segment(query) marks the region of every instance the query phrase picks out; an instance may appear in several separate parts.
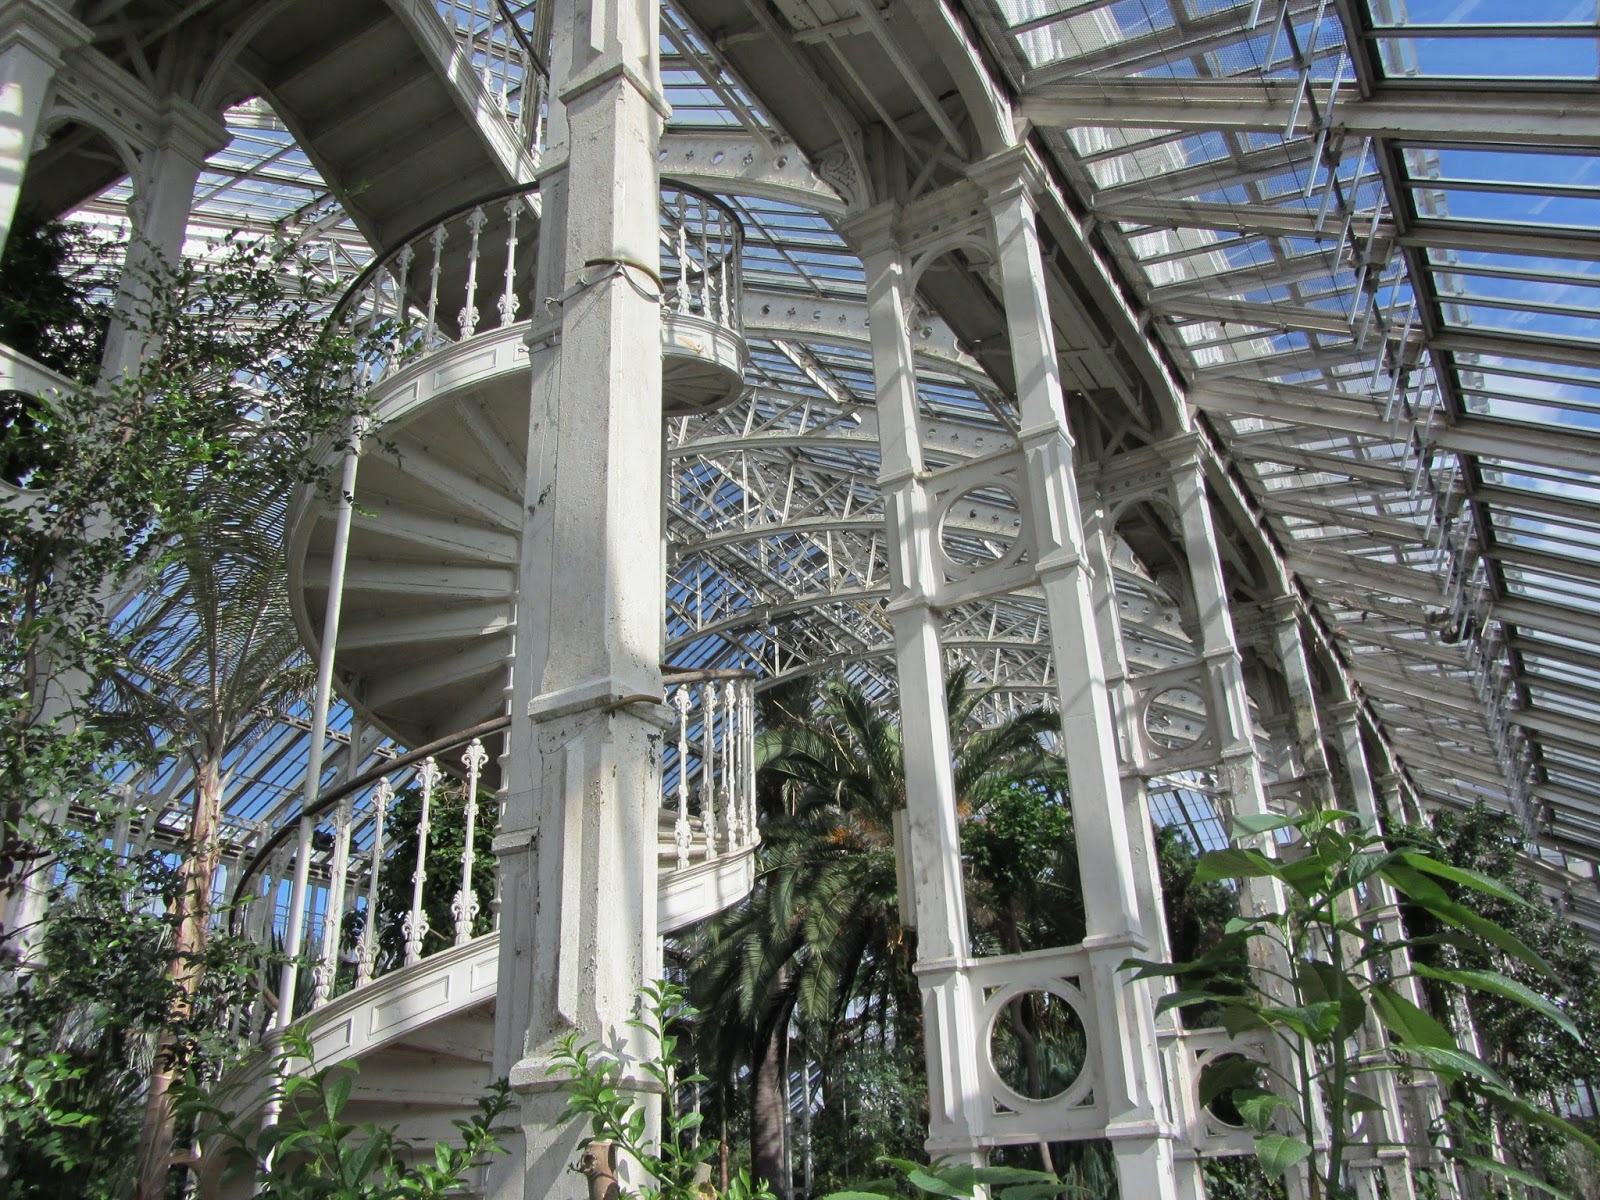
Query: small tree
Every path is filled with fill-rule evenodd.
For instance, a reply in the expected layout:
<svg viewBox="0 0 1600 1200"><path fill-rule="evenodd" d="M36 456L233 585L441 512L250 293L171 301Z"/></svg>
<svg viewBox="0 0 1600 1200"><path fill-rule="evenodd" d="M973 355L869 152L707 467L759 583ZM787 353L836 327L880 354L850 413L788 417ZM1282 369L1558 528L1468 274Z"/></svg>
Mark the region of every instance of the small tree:
<svg viewBox="0 0 1600 1200"><path fill-rule="evenodd" d="M1162 999L1160 1008L1220 1005L1223 1025L1235 1035L1259 1031L1283 1047L1282 1060L1230 1054L1201 1077L1201 1104L1226 1093L1254 1133L1257 1155L1273 1177L1305 1161L1324 1200L1344 1200L1354 1194L1347 1181L1346 1157L1358 1140L1357 1124L1378 1104L1370 1085L1376 1074L1404 1069L1430 1071L1446 1085L1471 1078L1478 1093L1505 1110L1593 1147L1585 1133L1516 1095L1493 1066L1463 1049L1448 1027L1404 995L1394 953L1418 945L1416 939L1386 940L1371 918L1368 892L1381 881L1431 915L1449 940L1468 939L1530 969L1548 984L1553 978L1549 964L1510 932L1449 895L1447 885L1514 906L1526 903L1516 893L1478 872L1438 862L1418 843L1401 838L1388 845L1348 812L1324 809L1292 817L1242 817L1234 823L1235 846L1202 856L1195 879L1272 880L1280 884L1287 901L1283 909L1233 919L1212 950L1187 963L1126 962L1138 978L1174 976L1184 987ZM1550 1020L1566 1036L1580 1036L1568 1016L1550 998L1497 970L1433 967L1417 962L1413 973L1440 985L1501 997ZM1445 1150L1467 1166L1552 1190L1523 1171L1457 1150ZM1269 965L1242 979L1235 972L1243 950L1258 939L1272 943L1277 953L1255 958ZM1388 1033L1389 1055L1364 1054L1359 1039L1373 1020ZM1273 857L1248 843L1290 829L1298 838Z"/></svg>

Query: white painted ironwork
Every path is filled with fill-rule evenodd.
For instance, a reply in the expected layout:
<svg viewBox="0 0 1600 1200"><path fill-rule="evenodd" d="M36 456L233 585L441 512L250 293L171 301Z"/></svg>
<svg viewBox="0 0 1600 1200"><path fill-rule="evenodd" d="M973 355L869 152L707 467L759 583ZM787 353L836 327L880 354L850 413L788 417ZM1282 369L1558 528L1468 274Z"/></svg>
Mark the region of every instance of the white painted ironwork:
<svg viewBox="0 0 1600 1200"><path fill-rule="evenodd" d="M486 744L507 725L503 717L431 744L337 787L310 811L311 849L306 857L305 917L321 912L323 924L312 972L311 1009L319 1009L397 969L422 963L444 950L428 912L429 880L453 874L451 946L459 948L488 935L479 925L483 894L499 888L484 881L477 858L484 833L479 827L479 794L492 753ZM727 906L748 892L754 878L750 855L759 841L755 795L753 674L727 671L669 672L665 674L663 703L676 727L666 742L662 781L662 926L674 928ZM289 917L271 904L294 875L297 826L279 830L229 881L237 899L249 898L242 930L264 946L286 927ZM411 788L419 808L414 842L394 837L394 803L404 788ZM461 850L442 849L434 835L439 822L459 802L462 826ZM359 913L360 931L351 954L353 970L341 970L341 953L349 920ZM448 778L440 764L458 748L461 774ZM352 872L365 879L360 898L347 903ZM403 900L393 892L403 870L410 881ZM304 1008L284 1004L282 1021L303 1015ZM244 1017L244 1028L260 1032L257 1014Z"/></svg>

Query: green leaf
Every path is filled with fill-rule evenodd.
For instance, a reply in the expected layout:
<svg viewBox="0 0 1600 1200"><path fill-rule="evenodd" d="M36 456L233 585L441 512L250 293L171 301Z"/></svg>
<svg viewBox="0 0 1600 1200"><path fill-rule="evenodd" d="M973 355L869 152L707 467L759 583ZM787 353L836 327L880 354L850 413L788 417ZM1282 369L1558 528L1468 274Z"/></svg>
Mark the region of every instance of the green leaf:
<svg viewBox="0 0 1600 1200"><path fill-rule="evenodd" d="M1025 1184L1052 1184L1060 1186L1060 1180L1055 1176L1047 1172L1004 1166L988 1166L975 1169L977 1182L988 1185Z"/></svg>
<svg viewBox="0 0 1600 1200"><path fill-rule="evenodd" d="M1477 871L1440 862L1419 851L1402 851L1395 856L1414 869L1478 891L1521 907L1528 907L1528 901L1498 881Z"/></svg>
<svg viewBox="0 0 1600 1200"><path fill-rule="evenodd" d="M1200 990L1187 990L1169 993L1161 997L1156 1006L1156 1015L1158 1016L1174 1008L1183 1008L1198 1004L1216 1001L1219 997L1208 991Z"/></svg>
<svg viewBox="0 0 1600 1200"><path fill-rule="evenodd" d="M1548 977L1558 978L1550 964L1498 924L1453 901L1431 880L1406 866L1391 863L1379 873L1398 889L1447 924L1471 932Z"/></svg>
<svg viewBox="0 0 1600 1200"><path fill-rule="evenodd" d="M1238 1089L1258 1089L1260 1077L1265 1068L1262 1063L1244 1056L1230 1054L1207 1063L1202 1069L1198 1083L1197 1093L1200 1106L1206 1106L1220 1096Z"/></svg>
<svg viewBox="0 0 1600 1200"><path fill-rule="evenodd" d="M1549 1183L1521 1170L1500 1162L1453 1149L1447 1149L1443 1152L1447 1158L1464 1164L1480 1172L1501 1177L1536 1189L1559 1200L1573 1200L1570 1194L1559 1190Z"/></svg>
<svg viewBox="0 0 1600 1200"><path fill-rule="evenodd" d="M1426 1064L1440 1074L1452 1077L1469 1074L1497 1087L1504 1088L1505 1083L1492 1067L1475 1056L1460 1049L1426 1045L1396 1044L1395 1049L1422 1059Z"/></svg>
<svg viewBox="0 0 1600 1200"><path fill-rule="evenodd" d="M1262 1089L1249 1090L1241 1089L1234 1092L1231 1098L1235 1107L1248 1126L1262 1134L1266 1133L1276 1112L1281 1109L1293 1113L1297 1111L1294 1104L1275 1093Z"/></svg>
<svg viewBox="0 0 1600 1200"><path fill-rule="evenodd" d="M1195 882L1200 882L1265 877L1278 878L1280 873L1280 866L1276 861L1253 849L1228 848L1220 850L1211 851L1201 856L1192 877Z"/></svg>
<svg viewBox="0 0 1600 1200"><path fill-rule="evenodd" d="M1374 1009L1383 1024L1398 1041L1414 1045L1453 1049L1458 1045L1452 1033L1434 1018L1386 984L1374 984L1370 993Z"/></svg>
<svg viewBox="0 0 1600 1200"><path fill-rule="evenodd" d="M1298 818L1271 813L1237 815L1233 820L1230 835L1231 840L1238 840L1297 826Z"/></svg>
<svg viewBox="0 0 1600 1200"><path fill-rule="evenodd" d="M937 1176L921 1168L907 1173L906 1180L921 1191L936 1195L954 1198L968 1198L973 1196L976 1181L974 1169L967 1166L965 1179L955 1167L939 1168Z"/></svg>
<svg viewBox="0 0 1600 1200"><path fill-rule="evenodd" d="M342 1074L329 1083L324 1093L324 1108L330 1120L336 1120L346 1105L353 1085L353 1075Z"/></svg>
<svg viewBox="0 0 1600 1200"><path fill-rule="evenodd" d="M1417 975L1495 994L1518 1002L1548 1018L1580 1043L1583 1037L1575 1024L1561 1011L1551 999L1500 973L1473 969L1447 969L1435 968L1419 963L1413 967Z"/></svg>
<svg viewBox="0 0 1600 1200"><path fill-rule="evenodd" d="M1366 1017L1366 1004L1357 983L1329 963L1318 960L1310 960L1299 963L1297 974L1303 995L1312 1000L1330 1002L1336 1005L1339 1019L1331 1032L1337 1037L1348 1037L1360 1028Z"/></svg>
<svg viewBox="0 0 1600 1200"><path fill-rule="evenodd" d="M1302 1140L1275 1133L1266 1133L1255 1136L1254 1145L1257 1156L1269 1177L1282 1177L1289 1169L1310 1156L1312 1148Z"/></svg>

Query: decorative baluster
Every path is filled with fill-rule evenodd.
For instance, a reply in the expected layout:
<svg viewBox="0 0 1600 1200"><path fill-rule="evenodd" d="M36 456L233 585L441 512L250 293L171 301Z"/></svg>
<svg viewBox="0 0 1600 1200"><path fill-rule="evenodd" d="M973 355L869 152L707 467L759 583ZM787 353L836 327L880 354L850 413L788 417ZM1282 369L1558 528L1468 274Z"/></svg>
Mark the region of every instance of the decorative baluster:
<svg viewBox="0 0 1600 1200"><path fill-rule="evenodd" d="M474 738L462 756L462 761L468 771L465 799L465 831L460 888L452 903L452 913L455 919L455 945L460 946L471 940L473 923L481 909L473 888L473 872L475 853L475 830L478 804L477 796L480 773L489 756L480 739Z"/></svg>
<svg viewBox="0 0 1600 1200"><path fill-rule="evenodd" d="M447 227L442 223L432 231L429 240L432 250L432 255L426 323L424 333L424 351L431 349L436 345L438 332L437 317L440 283L442 252L442 247L448 236Z"/></svg>
<svg viewBox="0 0 1600 1200"><path fill-rule="evenodd" d="M502 327L513 324L521 301L515 292L515 258L517 243L517 226L523 203L522 197L511 198L506 204L504 210L508 220L508 229L506 249L506 260L503 291L498 303L498 307Z"/></svg>
<svg viewBox="0 0 1600 1200"><path fill-rule="evenodd" d="M688 246L687 224L684 214L680 211L675 212L677 257L679 265L678 293L676 299L677 313L686 314L690 313L690 289L689 278L691 261Z"/></svg>
<svg viewBox="0 0 1600 1200"><path fill-rule="evenodd" d="M678 768L677 793L677 813L674 828L674 839L677 849L677 862L679 871L688 866L693 837L687 813L688 788L688 717L690 702L687 688L681 685L674 689L672 702L678 713L678 737L677 746Z"/></svg>
<svg viewBox="0 0 1600 1200"><path fill-rule="evenodd" d="M712 256L709 240L709 214L702 202L699 207L701 216L699 231L701 274L701 287L702 315L708 320L715 320L716 311L712 294Z"/></svg>
<svg viewBox="0 0 1600 1200"><path fill-rule="evenodd" d="M739 711L734 680L730 679L722 686L723 700L723 766L719 783L724 799L724 809L728 814L728 838L730 851L742 850L746 839L746 814L739 786L742 775L739 729Z"/></svg>
<svg viewBox="0 0 1600 1200"><path fill-rule="evenodd" d="M421 786L421 803L417 831L417 848L413 877L412 906L401 924L405 942L405 966L411 966L420 961L422 941L430 930L423 904L427 844L430 827L430 814L433 789L440 776L440 769L434 758L429 757L418 767L417 778Z"/></svg>
<svg viewBox="0 0 1600 1200"><path fill-rule="evenodd" d="M719 826L716 796L714 727L716 703L716 685L709 682L702 684L700 692L702 736L701 741L701 805L705 828L707 860L717 857L719 848Z"/></svg>
<svg viewBox="0 0 1600 1200"><path fill-rule="evenodd" d="M413 246L407 243L396 256L394 270L396 285L393 320L395 325L391 341L396 348L396 358L403 363L409 356L405 353L407 325L409 270L415 255Z"/></svg>
<svg viewBox="0 0 1600 1200"><path fill-rule="evenodd" d="M320 958L313 970L314 992L313 1007L321 1007L330 998L337 971L338 952L346 890L352 820L351 799L345 799L334 811L335 838L330 873Z"/></svg>
<svg viewBox="0 0 1600 1200"><path fill-rule="evenodd" d="M367 901L362 935L358 948L357 987L363 986L373 979L378 943L379 886L383 857L386 812L395 795L392 785L386 777L378 782L373 799L373 838L370 852Z"/></svg>
<svg viewBox="0 0 1600 1200"><path fill-rule="evenodd" d="M487 219L482 207L478 206L467 216L467 226L470 233L470 242L468 256L468 274L466 284L464 305L459 315L460 336L463 342L474 335L479 320L476 299L480 233Z"/></svg>
<svg viewBox="0 0 1600 1200"><path fill-rule="evenodd" d="M718 313L720 324L725 328L730 327L730 313L728 291L728 268L726 254L719 261Z"/></svg>

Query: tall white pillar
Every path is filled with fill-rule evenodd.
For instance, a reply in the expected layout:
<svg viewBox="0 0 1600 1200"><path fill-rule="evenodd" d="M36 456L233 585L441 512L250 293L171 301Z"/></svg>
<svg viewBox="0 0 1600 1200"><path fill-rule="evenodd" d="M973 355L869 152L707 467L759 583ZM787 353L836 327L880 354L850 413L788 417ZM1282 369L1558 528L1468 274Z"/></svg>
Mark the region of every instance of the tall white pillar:
<svg viewBox="0 0 1600 1200"><path fill-rule="evenodd" d="M151 143L141 151L138 167L132 178L133 194L129 203L130 239L102 359L101 378L108 381L126 373L136 373L143 356L150 352L145 318L153 299L152 293L181 261L195 188L208 156L228 143L228 134L219 121L179 97L168 96L160 128L154 132Z"/></svg>
<svg viewBox="0 0 1600 1200"><path fill-rule="evenodd" d="M3 0L0 4L0 254L4 247L14 220L24 178L49 93L64 53L89 42L93 33L54 0Z"/></svg>
<svg viewBox="0 0 1600 1200"><path fill-rule="evenodd" d="M961 971L969 949L938 613L932 605L937 586L932 527L919 432L914 355L908 332L911 291L906 261L892 240L893 206L883 206L857 219L848 230L862 250L869 308L881 455L880 482L887 510L891 580L889 612L894 634L908 805L897 829L902 917L917 929L917 969L922 985L929 1079L930 1151L947 1154L972 1154L978 1149L977 1079L981 1048L970 1015L975 1010L970 982Z"/></svg>
<svg viewBox="0 0 1600 1200"><path fill-rule="evenodd" d="M494 845L500 860L501 932L495 1070L509 1075L519 1106L509 1154L492 1165L489 1194L497 1200L575 1198L587 1192L583 1179L570 1171L581 1127L559 1123L566 1095L547 1073L555 1041L570 1031L637 1059L654 1050L630 1025L641 985L660 974L656 913L663 582L657 144L667 109L658 84L658 10L652 0L558 0L554 18L552 142L542 177L543 228L531 350L533 381L504 817Z"/></svg>
<svg viewBox="0 0 1600 1200"><path fill-rule="evenodd" d="M1098 639L1073 462L1073 443L1067 423L1032 195L1041 182L1036 165L1022 152L988 160L969 173L984 190L997 253L1015 377L1036 575L1046 600L1086 913L1088 971L1099 1072L1097 1092L1106 1110L1105 1135L1112 1143L1123 1195L1162 1200L1174 1197L1173 1131L1166 1109L1149 985L1131 982L1117 968L1126 957L1148 955L1151 946L1145 923L1158 918L1141 912L1117 756L1104 659Z"/></svg>
<svg viewBox="0 0 1600 1200"><path fill-rule="evenodd" d="M1150 945L1150 957L1167 962L1173 959L1145 775L1140 771L1134 697L1129 682L1112 562L1113 529L1109 528L1104 498L1097 493L1091 497L1083 515L1086 551L1097 630L1118 737L1124 817L1128 830L1137 901ZM1155 1017L1170 1111L1178 1125L1186 1125L1198 1103L1198 1093L1191 1090L1196 1081L1186 1062L1178 1010L1172 1009ZM1205 1194L1201 1157L1177 1138L1173 1166L1176 1200L1203 1200ZM1151 980L1152 999L1158 999L1172 989L1171 981ZM1079 471L1080 484L1086 473Z"/></svg>

